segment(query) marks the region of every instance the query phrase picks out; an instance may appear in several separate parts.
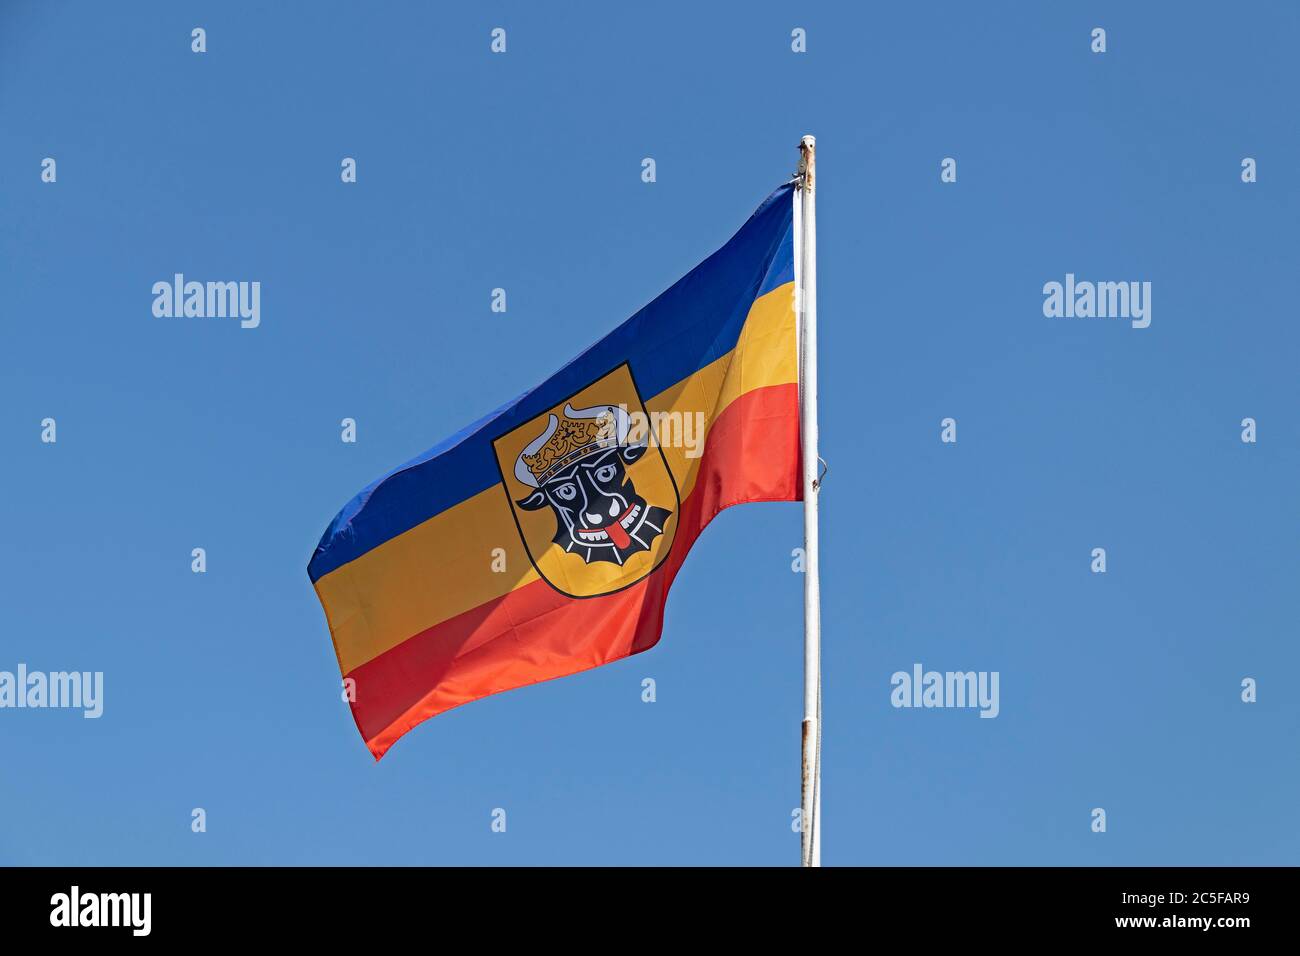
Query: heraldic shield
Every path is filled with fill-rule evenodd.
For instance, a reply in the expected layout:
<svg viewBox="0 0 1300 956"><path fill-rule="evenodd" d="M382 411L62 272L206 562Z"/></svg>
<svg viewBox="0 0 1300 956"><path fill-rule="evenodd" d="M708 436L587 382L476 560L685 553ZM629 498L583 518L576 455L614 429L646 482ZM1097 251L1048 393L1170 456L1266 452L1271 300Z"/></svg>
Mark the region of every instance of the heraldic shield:
<svg viewBox="0 0 1300 956"><path fill-rule="evenodd" d="M493 441L506 495L528 555L540 576L559 592L582 599L620 591L649 575L667 556L674 540L680 503L678 490L628 365L625 363L528 422Z"/></svg>

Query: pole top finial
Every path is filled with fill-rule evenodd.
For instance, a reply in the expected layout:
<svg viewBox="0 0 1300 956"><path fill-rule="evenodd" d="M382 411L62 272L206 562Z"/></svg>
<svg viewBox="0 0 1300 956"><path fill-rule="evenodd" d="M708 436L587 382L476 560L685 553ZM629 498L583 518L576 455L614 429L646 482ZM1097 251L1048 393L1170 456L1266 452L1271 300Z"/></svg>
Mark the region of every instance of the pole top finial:
<svg viewBox="0 0 1300 956"><path fill-rule="evenodd" d="M815 188L815 137L811 135L804 135L799 143L800 159L797 175L801 188L809 192Z"/></svg>

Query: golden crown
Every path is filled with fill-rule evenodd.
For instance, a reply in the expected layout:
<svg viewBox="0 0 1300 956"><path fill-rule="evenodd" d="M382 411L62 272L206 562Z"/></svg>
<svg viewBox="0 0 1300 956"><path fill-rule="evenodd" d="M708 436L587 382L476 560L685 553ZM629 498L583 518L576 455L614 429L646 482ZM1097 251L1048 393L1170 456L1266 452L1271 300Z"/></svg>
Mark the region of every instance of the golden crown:
<svg viewBox="0 0 1300 956"><path fill-rule="evenodd" d="M543 476L571 460L577 460L617 440L614 416L607 411L594 418L574 419L563 413L559 415L556 429L547 441L533 454L522 454L522 459L531 474L540 481Z"/></svg>

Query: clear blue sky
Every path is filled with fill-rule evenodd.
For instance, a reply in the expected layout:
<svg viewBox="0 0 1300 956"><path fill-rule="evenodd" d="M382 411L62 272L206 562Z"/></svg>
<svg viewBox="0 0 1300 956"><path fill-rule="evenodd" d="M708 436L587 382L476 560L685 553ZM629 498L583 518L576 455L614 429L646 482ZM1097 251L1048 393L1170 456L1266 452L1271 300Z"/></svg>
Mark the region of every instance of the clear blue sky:
<svg viewBox="0 0 1300 956"><path fill-rule="evenodd" d="M659 647L613 666L474 703L421 725L376 766L339 697L337 661L305 565L327 521L364 484L543 378L715 250L792 170L801 133L819 137L822 381L825 717L823 857L827 864L1244 864L1300 862L1296 620L1300 470L1295 275L1300 131L1294 121L1300 17L1293 3L1197 4L691 4L7 3L0 4L0 419L6 535L0 554L0 668L105 671L105 713L0 710L0 862L24 864L792 864L796 862L803 580L789 569L802 529L798 505L754 505L725 512L701 539L673 590ZM913 665L1001 672L1001 714L891 708L889 676ZM152 316L151 285L174 275L262 282L262 326ZM1153 324L1044 318L1042 285L1065 277L1153 282ZM939 421L957 418L958 444L940 444ZM340 183L342 157L357 158L359 183ZM1089 573L1092 548L1108 549L1108 573ZM1259 680L1259 703L1239 701L1244 676ZM208 573L190 573L191 548L207 548ZM488 52L494 26L508 30L508 53ZM508 314L489 311L492 288L508 289ZM958 183L940 183L942 158L958 159ZM359 442L339 442L341 418L358 421ZM1089 52L1092 27L1109 31L1105 55ZM44 417L58 419L57 445L39 442ZM208 53L190 52L192 27L207 28ZM489 832L492 808L508 810L507 834ZM808 29L808 53L790 52L792 28ZM1240 182L1244 156L1258 159L1259 182ZM1244 416L1258 420L1258 444L1240 442ZM657 679L658 703L641 703L641 678ZM1091 833L1089 811L1107 809L1108 833ZM191 808L207 810L208 833L190 832ZM57 159L57 184L39 181L45 156ZM641 182L642 158L656 159L658 182Z"/></svg>

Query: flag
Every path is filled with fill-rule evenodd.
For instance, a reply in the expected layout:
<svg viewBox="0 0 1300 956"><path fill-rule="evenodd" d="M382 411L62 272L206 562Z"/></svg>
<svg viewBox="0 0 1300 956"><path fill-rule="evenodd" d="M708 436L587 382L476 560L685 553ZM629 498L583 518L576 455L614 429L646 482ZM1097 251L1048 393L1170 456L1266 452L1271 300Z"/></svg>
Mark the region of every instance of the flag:
<svg viewBox="0 0 1300 956"><path fill-rule="evenodd" d="M453 707L491 694L575 673L646 650L659 641L668 590L696 538L720 510L739 503L801 500L798 358L794 286L793 185L777 189L721 249L550 378L367 487L342 509L327 528L309 564L308 573L323 606L358 730L377 760L410 728Z"/></svg>

